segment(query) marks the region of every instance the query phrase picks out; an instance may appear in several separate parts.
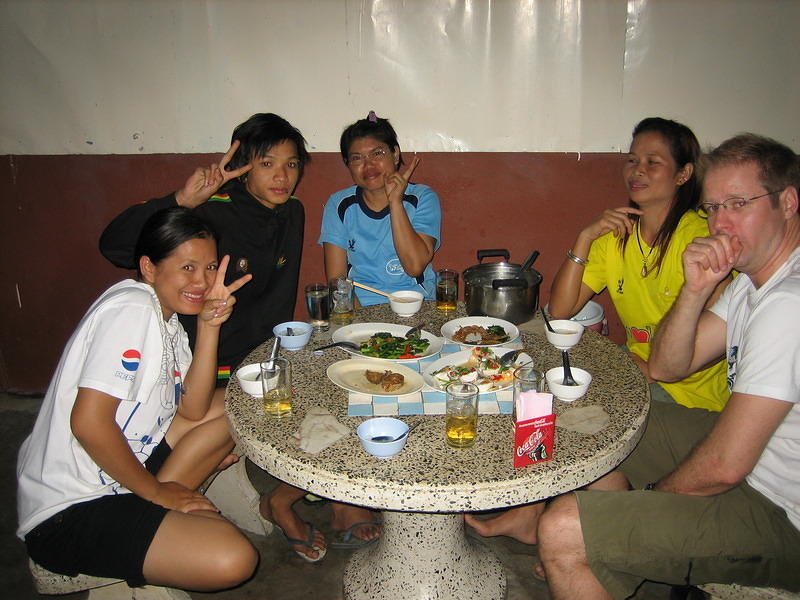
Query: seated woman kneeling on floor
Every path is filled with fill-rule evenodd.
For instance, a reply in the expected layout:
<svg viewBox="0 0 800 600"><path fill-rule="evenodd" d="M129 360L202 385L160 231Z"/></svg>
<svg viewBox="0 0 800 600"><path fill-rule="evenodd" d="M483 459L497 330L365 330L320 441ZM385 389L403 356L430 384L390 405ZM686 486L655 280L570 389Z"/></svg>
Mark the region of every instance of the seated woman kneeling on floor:
<svg viewBox="0 0 800 600"><path fill-rule="evenodd" d="M228 465L233 446L221 402L213 400L219 330L231 313L235 299L231 294L250 280L250 274L225 287L226 256L218 265L216 239L210 227L187 208L174 207L154 214L143 227L136 249L139 280L127 279L112 286L91 306L66 345L31 435L24 441L17 461L19 537L24 539L31 559L48 570L69 575L83 574L123 579L131 586L151 584L203 591L218 590L238 585L253 575L259 556L245 536L220 514L207 498L195 491L216 467ZM197 315L197 338L193 355L176 313Z"/></svg>

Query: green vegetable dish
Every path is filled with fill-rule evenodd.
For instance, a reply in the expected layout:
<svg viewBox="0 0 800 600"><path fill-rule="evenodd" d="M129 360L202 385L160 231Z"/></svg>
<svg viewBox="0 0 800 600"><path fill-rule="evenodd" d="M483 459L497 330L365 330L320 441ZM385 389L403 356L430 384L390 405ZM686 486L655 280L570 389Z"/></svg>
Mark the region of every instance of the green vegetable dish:
<svg viewBox="0 0 800 600"><path fill-rule="evenodd" d="M377 332L368 339L360 344L360 353L366 356L387 359L411 359L421 357L425 350L430 346L430 342L426 339L417 337L406 338L393 336L387 332Z"/></svg>

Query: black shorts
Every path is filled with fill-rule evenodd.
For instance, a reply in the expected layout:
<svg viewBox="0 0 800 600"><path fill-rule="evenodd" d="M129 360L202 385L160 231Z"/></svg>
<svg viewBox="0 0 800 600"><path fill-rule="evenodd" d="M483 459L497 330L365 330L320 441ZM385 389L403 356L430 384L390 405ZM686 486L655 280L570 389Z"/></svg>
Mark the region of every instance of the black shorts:
<svg viewBox="0 0 800 600"><path fill-rule="evenodd" d="M73 505L42 522L24 537L29 555L36 563L53 572L74 576L79 573L96 576L123 579L132 587L146 585L143 573L143 565L147 551L168 509L130 493L107 496ZM155 475L172 451L164 438L145 463L147 470Z"/></svg>

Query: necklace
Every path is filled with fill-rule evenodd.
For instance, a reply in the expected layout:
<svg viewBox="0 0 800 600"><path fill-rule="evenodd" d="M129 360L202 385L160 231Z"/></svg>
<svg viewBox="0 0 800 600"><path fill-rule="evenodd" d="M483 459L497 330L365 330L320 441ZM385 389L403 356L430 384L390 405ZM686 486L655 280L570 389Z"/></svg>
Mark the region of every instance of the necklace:
<svg viewBox="0 0 800 600"><path fill-rule="evenodd" d="M640 237L640 222L637 222L636 237L638 246L642 255L642 263L641 276L646 278L649 272L648 262L651 255L655 247L651 247L649 251L645 257Z"/></svg>

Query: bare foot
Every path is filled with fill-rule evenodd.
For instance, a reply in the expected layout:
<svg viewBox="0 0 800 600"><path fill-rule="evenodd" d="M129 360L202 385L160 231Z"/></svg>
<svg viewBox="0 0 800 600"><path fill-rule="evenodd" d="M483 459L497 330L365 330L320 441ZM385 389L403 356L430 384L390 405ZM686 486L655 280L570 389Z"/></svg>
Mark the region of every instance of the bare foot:
<svg viewBox="0 0 800 600"><path fill-rule="evenodd" d="M481 520L470 514L465 514L465 522L478 532L481 536L488 537L504 535L527 544L537 544L536 532L539 518L545 507L544 501L513 508L494 518Z"/></svg>
<svg viewBox="0 0 800 600"><path fill-rule="evenodd" d="M365 541L369 541L380 536L381 529L379 524L371 523L379 520L377 514L365 508L353 505L338 503L332 503L333 513L331 524L332 529L339 531L345 531L357 523L368 523L354 528L352 533L354 537Z"/></svg>
<svg viewBox="0 0 800 600"><path fill-rule="evenodd" d="M262 497L259 504L259 510L263 518L280 527L286 537L295 539L304 540L308 537L308 525L290 508L298 498L292 492L297 489L287 485L279 485L271 494ZM326 540L320 531L316 530L312 544L313 548L302 545L292 545L294 549L313 559L319 557L319 551L315 548L326 549Z"/></svg>

